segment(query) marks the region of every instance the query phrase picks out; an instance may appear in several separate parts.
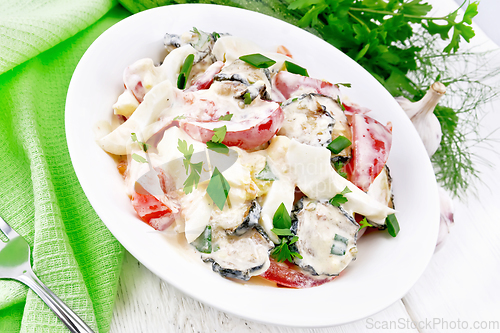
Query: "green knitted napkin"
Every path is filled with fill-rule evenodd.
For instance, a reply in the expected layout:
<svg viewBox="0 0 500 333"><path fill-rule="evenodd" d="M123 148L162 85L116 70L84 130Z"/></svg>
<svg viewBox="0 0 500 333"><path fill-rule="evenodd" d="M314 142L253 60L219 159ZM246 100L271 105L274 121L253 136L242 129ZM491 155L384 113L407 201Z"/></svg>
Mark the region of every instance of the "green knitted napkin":
<svg viewBox="0 0 500 333"><path fill-rule="evenodd" d="M122 248L98 217L85 197L72 167L66 143L64 124L65 98L72 74L79 60L87 48L104 30L131 14L119 6L108 12L115 4L112 0L66 1L61 0L22 1L3 1L0 10L0 215L31 244L34 271L44 283L97 332L108 332L110 324L123 252ZM38 296L16 281L0 279L0 332L68 332L66 328Z"/></svg>

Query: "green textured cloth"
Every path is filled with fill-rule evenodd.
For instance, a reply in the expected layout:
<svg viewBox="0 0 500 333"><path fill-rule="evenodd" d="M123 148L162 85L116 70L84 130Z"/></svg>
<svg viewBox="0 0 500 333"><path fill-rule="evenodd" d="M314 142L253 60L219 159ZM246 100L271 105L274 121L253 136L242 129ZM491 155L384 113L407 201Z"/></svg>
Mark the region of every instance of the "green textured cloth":
<svg viewBox="0 0 500 333"><path fill-rule="evenodd" d="M71 163L65 138L64 115L66 94L73 71L84 52L104 30L131 14L111 0L75 1L52 0L34 1L2 1L0 5L0 215L31 244L33 269L40 279L87 323L96 332L108 332L110 324L123 253L122 248L95 213L81 189ZM23 285L13 280L0 280L0 332L69 332L66 328L36 294Z"/></svg>
<svg viewBox="0 0 500 333"><path fill-rule="evenodd" d="M81 189L70 160L65 137L64 114L66 94L72 74L79 60L91 43L110 26L133 13L162 5L195 2L234 6L256 11L294 23L299 20L286 12L286 3L244 0L139 0L121 0L120 2L129 12L112 0L15 0L0 2L0 215L31 244L33 269L42 281L71 308L97 333L109 331L123 253L122 248L95 213ZM36 294L20 283L10 280L0 280L0 333L13 332L68 332L66 328ZM0 232L0 239L6 239Z"/></svg>

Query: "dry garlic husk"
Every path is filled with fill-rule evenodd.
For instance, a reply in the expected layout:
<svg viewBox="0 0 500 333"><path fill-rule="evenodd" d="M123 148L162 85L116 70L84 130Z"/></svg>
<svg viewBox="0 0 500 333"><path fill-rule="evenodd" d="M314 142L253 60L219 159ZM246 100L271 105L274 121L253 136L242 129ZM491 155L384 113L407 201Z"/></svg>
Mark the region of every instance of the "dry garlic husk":
<svg viewBox="0 0 500 333"><path fill-rule="evenodd" d="M423 142L429 156L430 157L435 153L439 146L442 136L442 131L439 121L433 112L439 101L446 91L446 87L441 82L435 82L426 93L424 97L419 102L412 102L403 97L396 97L397 101L405 112L412 122ZM452 201L447 192L441 187L439 187L440 209L440 224L438 238L436 246L436 251L440 248L450 231L450 227L454 224L454 209Z"/></svg>
<svg viewBox="0 0 500 333"><path fill-rule="evenodd" d="M441 127L439 121L433 112L440 99L446 93L446 87L441 82L435 82L426 93L424 97L419 102L412 102L403 97L396 97L397 101L408 116L412 122L422 140L425 147L428 153L429 157L435 153L439 146L441 141L442 135Z"/></svg>
<svg viewBox="0 0 500 333"><path fill-rule="evenodd" d="M443 188L439 186L438 188L440 201L440 224L437 242L435 251L437 251L441 248L444 241L450 232L451 228L454 224L454 208L452 200L448 194Z"/></svg>

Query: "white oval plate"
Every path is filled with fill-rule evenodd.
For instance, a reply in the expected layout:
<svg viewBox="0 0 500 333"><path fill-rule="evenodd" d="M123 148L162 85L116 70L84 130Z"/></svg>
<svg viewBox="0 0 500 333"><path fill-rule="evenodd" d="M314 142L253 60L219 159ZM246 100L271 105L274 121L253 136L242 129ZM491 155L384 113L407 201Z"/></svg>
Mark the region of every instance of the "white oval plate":
<svg viewBox="0 0 500 333"><path fill-rule="evenodd" d="M192 297L226 312L259 322L302 327L317 327L337 325L355 321L379 312L404 296L424 271L433 253L437 237L439 218L438 196L433 170L424 148L412 124L392 97L372 76L344 54L322 40L296 27L273 18L249 11L227 7L200 4L161 7L136 14L118 23L105 32L89 47L76 68L69 87L66 104L66 134L71 158L78 178L91 204L108 228L133 256L161 278ZM386 232L373 233L360 239L358 257L339 278L323 286L300 290L276 288L261 285L237 283L223 278L179 252L174 244L138 219L124 190L123 182L114 162L94 141L93 126L100 120L111 119L112 105L123 90L122 73L125 68L138 59L148 57L160 62L165 54L163 50L163 37L166 32L180 33L190 30L194 27L209 32L227 32L253 41L270 51L274 51L278 45L286 45L298 63L307 68L312 77L326 79L332 82L349 82L353 87L341 89L353 101L372 110L371 116L384 123L391 120L393 127L393 145L389 160L392 175L395 200L401 231L395 239Z"/></svg>

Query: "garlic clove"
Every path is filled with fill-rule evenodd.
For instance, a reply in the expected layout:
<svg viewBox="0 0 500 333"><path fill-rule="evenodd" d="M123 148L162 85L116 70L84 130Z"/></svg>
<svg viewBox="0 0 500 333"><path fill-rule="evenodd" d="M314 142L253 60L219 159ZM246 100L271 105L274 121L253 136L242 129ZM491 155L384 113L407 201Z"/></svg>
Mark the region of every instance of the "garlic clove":
<svg viewBox="0 0 500 333"><path fill-rule="evenodd" d="M446 87L441 82L435 82L426 93L424 97L420 101L412 102L403 97L397 97L395 98L412 122L421 138L428 153L429 157L433 155L439 147L442 136L441 124L433 112L439 101L446 91Z"/></svg>
<svg viewBox="0 0 500 333"><path fill-rule="evenodd" d="M450 232L450 228L454 225L454 208L452 200L448 194L443 188L439 186L438 188L440 200L440 224L438 237L436 245L435 251L438 251L442 246L446 238Z"/></svg>

